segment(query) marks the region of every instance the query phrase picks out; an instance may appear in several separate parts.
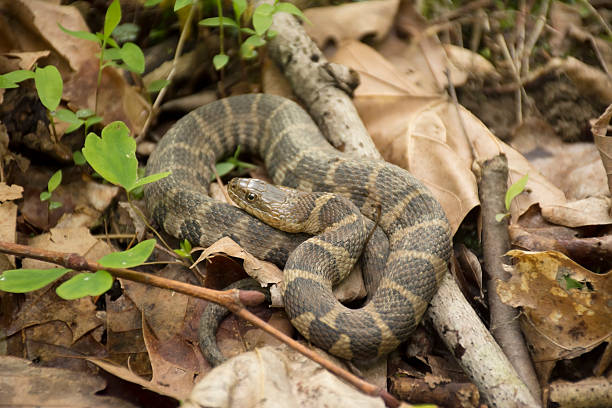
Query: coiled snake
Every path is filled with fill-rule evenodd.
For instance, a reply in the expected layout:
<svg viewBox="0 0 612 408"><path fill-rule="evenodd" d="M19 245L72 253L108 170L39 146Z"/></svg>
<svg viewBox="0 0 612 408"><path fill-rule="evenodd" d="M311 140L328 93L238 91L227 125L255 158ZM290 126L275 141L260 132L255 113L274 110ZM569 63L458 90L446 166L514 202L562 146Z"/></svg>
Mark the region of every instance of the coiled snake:
<svg viewBox="0 0 612 408"><path fill-rule="evenodd" d="M307 237L302 234L289 234L276 230L239 209L209 198L207 194L213 164L219 159L232 153L239 144L245 152L263 157L268 172L276 184L292 187L306 191L336 192L350 199L363 214L374 220L380 214L379 224L389 240L389 251L384 273L368 303L360 309L349 309L335 300L331 291L338 253L342 252L341 244L322 240L300 249L309 262L295 261L284 284L285 306L292 323L309 341L344 359L366 359L386 354L407 338L421 318L446 271L451 249L449 224L440 205L426 188L405 170L383 161L357 160L336 150L326 141L309 115L293 102L277 96L257 94L226 98L197 109L183 117L166 133L149 159L147 174L171 170L169 177L145 186L145 196L148 209L157 223L172 235L206 247L224 236L231 238L256 257L283 265L292 251ZM337 234L340 239L351 231L347 229Z"/></svg>

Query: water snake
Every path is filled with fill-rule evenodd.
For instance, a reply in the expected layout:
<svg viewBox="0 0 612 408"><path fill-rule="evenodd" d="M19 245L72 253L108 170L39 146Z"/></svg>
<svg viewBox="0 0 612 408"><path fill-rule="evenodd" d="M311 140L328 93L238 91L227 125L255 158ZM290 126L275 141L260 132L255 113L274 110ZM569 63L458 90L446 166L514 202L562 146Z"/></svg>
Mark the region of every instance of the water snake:
<svg viewBox="0 0 612 408"><path fill-rule="evenodd" d="M246 153L261 156L274 183L307 191L336 192L350 199L363 214L373 220L380 213L379 224L389 240L389 251L384 274L368 303L360 309L348 309L331 296L331 284L313 271L313 264L333 273L339 248L327 242L309 245L304 251L304 256L317 262L293 263L291 278L285 280L285 305L292 323L309 341L345 359L364 359L386 354L407 338L421 318L446 271L451 249L449 224L441 207L426 187L405 170L383 161L358 160L335 149L326 141L308 114L292 101L272 95L256 94L225 98L194 110L173 125L159 143L147 164L147 174L171 170L169 177L145 186L146 206L156 222L172 235L206 247L226 235L258 258L284 265L290 253L307 237L303 234L290 234L274 229L239 209L211 199L207 193L214 162L233 152L239 144Z"/></svg>

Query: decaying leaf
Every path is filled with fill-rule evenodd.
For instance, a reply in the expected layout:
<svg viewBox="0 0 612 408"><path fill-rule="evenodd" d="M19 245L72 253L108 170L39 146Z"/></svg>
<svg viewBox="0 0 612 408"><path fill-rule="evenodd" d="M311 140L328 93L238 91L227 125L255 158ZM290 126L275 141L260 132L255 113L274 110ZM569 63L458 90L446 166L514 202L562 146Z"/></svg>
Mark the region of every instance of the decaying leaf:
<svg viewBox="0 0 612 408"><path fill-rule="evenodd" d="M515 259L515 264L508 268L513 276L506 282L498 282L497 292L504 303L517 307L522 307L521 325L527 340L531 345L534 360L542 382L546 382L556 360L571 359L591 350L603 342L612 342L612 272L597 274L585 269L560 253L552 251L540 252L531 252L512 250L507 254Z"/></svg>
<svg viewBox="0 0 612 408"><path fill-rule="evenodd" d="M612 116L612 104L607 107L605 112L593 123L591 130L594 136L594 140L600 154L608 179L608 184L609 192L612 193L612 137L606 135Z"/></svg>
<svg viewBox="0 0 612 408"><path fill-rule="evenodd" d="M45 367L35 364L28 360L9 356L0 356L0 400L3 406L53 406L76 407L95 406L99 408L131 408L135 406L117 397L95 395L106 388L106 383L101 377L88 374L83 372L59 368Z"/></svg>
<svg viewBox="0 0 612 408"><path fill-rule="evenodd" d="M16 200L21 198L23 191L23 187L15 184L9 186L4 182L0 182L0 202L11 200Z"/></svg>
<svg viewBox="0 0 612 408"><path fill-rule="evenodd" d="M182 404L186 408L209 406L240 407L251 406L253 401L258 401L258 407L275 407L280 405L287 407L356 406L365 408L374 407L384 407L383 399L368 396L348 385L320 366L297 352L283 345L279 347L266 347L235 357L211 371L205 378L196 385L188 399Z"/></svg>
<svg viewBox="0 0 612 408"><path fill-rule="evenodd" d="M245 272L263 285L274 283L278 283L282 281L282 271L272 263L259 260L243 249L229 237L223 237L208 248L204 249L194 264L198 264L209 257L214 254L225 254L232 257L243 259L243 264ZM204 248L194 248L194 250L201 250Z"/></svg>
<svg viewBox="0 0 612 408"><path fill-rule="evenodd" d="M359 72L362 84L356 89L354 102L377 147L385 159L407 169L428 186L444 208L454 232L467 213L478 204L477 183L472 168L474 161L489 158L502 152L509 158L509 186L528 173L529 181L525 192L513 200L511 211L514 221L534 203L546 204L565 203L565 198L562 192L547 181L518 152L499 140L475 117L468 111L460 106L456 107L440 94L425 92L409 77L399 72L374 50L361 43L353 42L345 45L337 53L334 60L349 66Z"/></svg>
<svg viewBox="0 0 612 408"><path fill-rule="evenodd" d="M304 11L305 16L313 23L305 25L305 29L308 34L319 47L323 47L327 41L332 40L337 44L345 40L359 40L368 35L373 35L375 40L380 40L389 32L399 5L399 0L381 0L377 1L350 3L337 6L319 7L310 8Z"/></svg>

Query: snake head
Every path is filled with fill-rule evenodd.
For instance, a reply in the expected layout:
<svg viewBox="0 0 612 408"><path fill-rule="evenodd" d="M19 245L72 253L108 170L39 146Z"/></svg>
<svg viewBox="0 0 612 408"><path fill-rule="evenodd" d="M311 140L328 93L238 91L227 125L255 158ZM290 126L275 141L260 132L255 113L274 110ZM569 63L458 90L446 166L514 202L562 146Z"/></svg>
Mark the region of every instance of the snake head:
<svg viewBox="0 0 612 408"><path fill-rule="evenodd" d="M269 225L275 228L292 233L303 232L304 224L308 218L308 212L302 207L306 194L294 189L280 186L276 186L261 180L249 178L233 178L227 186L228 193L233 202L245 211Z"/></svg>

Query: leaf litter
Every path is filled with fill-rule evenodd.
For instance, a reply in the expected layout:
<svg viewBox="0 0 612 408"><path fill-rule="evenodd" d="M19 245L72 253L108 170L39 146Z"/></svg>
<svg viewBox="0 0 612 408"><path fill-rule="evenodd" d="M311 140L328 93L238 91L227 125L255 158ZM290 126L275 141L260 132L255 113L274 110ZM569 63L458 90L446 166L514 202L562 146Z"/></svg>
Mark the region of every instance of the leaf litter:
<svg viewBox="0 0 612 408"><path fill-rule="evenodd" d="M499 79L500 75L487 59L462 47L442 44L426 32L426 24L391 0L316 9L305 13L314 24L306 28L321 46L333 41L339 49L334 58L358 71L362 81L354 101L384 158L409 169L429 186L443 204L455 232L478 204L475 161L505 151L511 170L508 186L529 173L527 189L511 205L513 228L533 234L532 213L539 215L538 234L556 234L553 243L573 252L568 242L596 246L594 239L610 238L609 192L590 183L587 190L579 191L581 180L609 180L608 115L596 122L592 130L606 169L602 173L592 147L585 147L587 160L576 160L575 146L561 145L553 153L552 171L543 178L527 151L499 140L468 110L449 101L443 90L446 83L445 67L449 67L452 84L459 87L472 77ZM24 330L28 355L70 354L89 351L93 363L118 376L164 395L183 400L194 385L209 369L197 349L197 321L206 302L121 280L123 294L117 299L105 294L106 311L98 310L90 298L60 303L49 288L27 294L12 323L10 334ZM519 263L504 293L523 310L523 326L544 377L548 379L557 359L571 359L610 339L605 323L610 311L601 302L610 292L608 274L593 273L552 251L528 257L531 269ZM65 81L63 103L73 110L92 107L97 67L95 44L65 35L53 22L57 20L72 30L89 30L76 8L31 0L21 0L10 6L17 16L6 38L19 38L19 48L0 54L0 72L30 68L46 59L56 62ZM29 181L0 185L0 239L8 242L23 241L23 225L50 232L31 239L32 245L68 252L89 253L94 260L110 249L103 241L92 238L85 227L95 227L119 191L88 179L59 186L58 197L67 211L60 217L46 213ZM292 378L292 362L302 369L312 363L286 349L256 348L273 342L232 317L223 323L217 337L222 350L230 356L255 347L258 351L243 355L205 380L203 397L228 398L227 385L236 378L256 379L245 372L277 371L284 382L279 392L273 376L264 378L264 388L255 389L247 382L234 384L249 402L257 392L271 393L270 401L283 400L316 405L335 400L340 405L361 395L348 392L337 400L341 385L335 385L334 378L322 380L321 387L330 388L333 397L316 396L319 385L309 373L327 373L311 367ZM105 121L124 120L136 135L141 130L150 105L134 86L128 85L120 71L110 67L104 70L99 101ZM167 266L159 275L214 287L220 282L207 275L214 269L234 268L241 274L243 268L265 282L281 281L281 272L249 256L238 245L223 242L208 249L210 260L206 274L185 276L176 266ZM600 90L595 97L606 101L606 77L572 57L551 59L546 69L565 73L587 90ZM585 35L575 15L568 26L558 26L569 19L562 16L553 22L559 44L567 43L567 36ZM0 126L2 160L16 162L23 171L28 167L28 159L11 150ZM292 330L282 312L257 311L291 334ZM573 160L592 165L559 176L559 160ZM436 356L428 353L421 360L435 372L444 373L443 363L437 363ZM422 36L410 45L396 36L395 29ZM375 42L378 51L355 41L364 37ZM562 4L554 1L551 16L561 13ZM60 127L60 141L68 146L71 142ZM39 123L30 135L45 137ZM514 239L523 249L537 243ZM574 281L580 288L562 288L560 284ZM432 387L443 381L428 373ZM2 257L0 265L12 265L12 258ZM190 398L201 398L198 387ZM601 45L605 56L610 45ZM0 103L7 92L0 89ZM49 178L41 177L40 188ZM103 330L107 343L101 344ZM580 174L574 181L568 176Z"/></svg>

